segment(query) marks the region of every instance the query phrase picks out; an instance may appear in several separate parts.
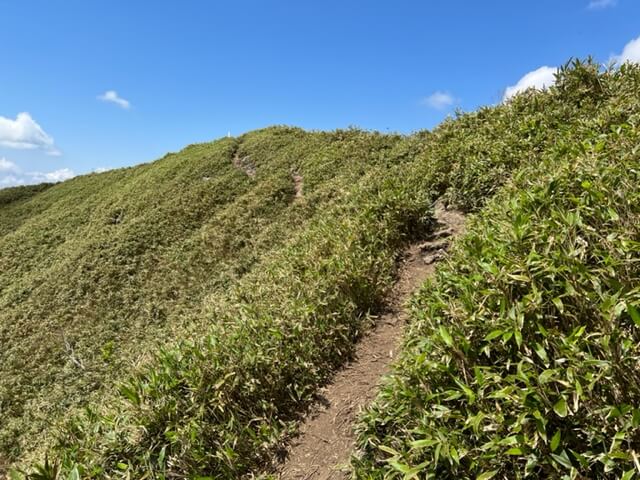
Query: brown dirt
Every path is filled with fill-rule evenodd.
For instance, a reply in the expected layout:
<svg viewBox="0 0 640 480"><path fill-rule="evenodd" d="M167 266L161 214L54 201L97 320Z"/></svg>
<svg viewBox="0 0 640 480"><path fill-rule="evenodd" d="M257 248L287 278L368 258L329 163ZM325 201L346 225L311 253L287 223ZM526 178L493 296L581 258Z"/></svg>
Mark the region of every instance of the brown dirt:
<svg viewBox="0 0 640 480"><path fill-rule="evenodd" d="M9 465L10 465L8 460L3 457L1 453L0 454L0 479L7 478L8 478Z"/></svg>
<svg viewBox="0 0 640 480"><path fill-rule="evenodd" d="M294 183L295 197L296 200L302 199L304 196L303 188L304 182L303 178L299 173L295 172L292 173L292 178Z"/></svg>
<svg viewBox="0 0 640 480"><path fill-rule="evenodd" d="M243 157L242 158L236 153L233 157L232 161L234 166L239 169L243 171L250 177L254 178L256 174L256 166L251 160L249 156Z"/></svg>
<svg viewBox="0 0 640 480"><path fill-rule="evenodd" d="M427 277L433 274L437 262L444 254L450 239L463 231L464 217L460 212L446 209L438 202L435 209L435 216L438 222L435 232L425 241L412 244L406 248L399 264L398 279L388 301L388 311L377 320L375 328L357 344L355 359L335 375L333 382L319 391L319 402L313 406L301 425L298 436L291 441L284 462L276 467L278 477L282 480L333 480L349 478L345 470L354 447L354 435L353 428L359 413L374 399L382 376L389 372L389 367L396 355L407 318L404 304L414 290L422 284Z"/></svg>

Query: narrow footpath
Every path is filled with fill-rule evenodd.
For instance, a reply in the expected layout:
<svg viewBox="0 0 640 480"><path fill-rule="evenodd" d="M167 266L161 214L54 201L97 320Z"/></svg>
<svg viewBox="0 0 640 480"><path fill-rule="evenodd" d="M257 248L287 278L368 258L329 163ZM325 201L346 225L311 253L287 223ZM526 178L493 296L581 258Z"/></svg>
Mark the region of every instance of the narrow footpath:
<svg viewBox="0 0 640 480"><path fill-rule="evenodd" d="M401 258L397 281L389 298L387 312L379 318L374 329L357 344L355 359L335 375L333 382L319 392L319 402L311 410L300 427L299 435L292 440L285 459L277 469L278 478L282 480L335 480L347 478L345 470L354 447L355 439L353 429L359 413L373 400L377 392L381 377L388 373L390 365L397 353L407 319L407 313L404 306L411 294L434 272L437 262L443 257L452 238L461 233L464 227L464 217L461 212L445 209L439 202L435 208L435 216L438 223L434 232L427 239L408 246Z"/></svg>

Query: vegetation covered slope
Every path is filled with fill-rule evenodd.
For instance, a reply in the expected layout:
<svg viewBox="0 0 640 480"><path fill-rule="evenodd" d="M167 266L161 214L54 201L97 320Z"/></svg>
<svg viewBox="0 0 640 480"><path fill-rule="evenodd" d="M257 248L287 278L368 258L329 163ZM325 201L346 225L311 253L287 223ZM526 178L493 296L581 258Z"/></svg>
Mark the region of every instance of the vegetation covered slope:
<svg viewBox="0 0 640 480"><path fill-rule="evenodd" d="M640 71L637 67L600 75L584 74L551 90L545 97L576 101L595 104L593 115L563 126L555 143L536 154L536 161L524 164L507 187L481 213L433 282L426 285L412 302L412 321L402 357L375 403L361 419L359 442L360 450L352 462L358 478L616 478L640 478L640 135Z"/></svg>
<svg viewBox="0 0 640 480"><path fill-rule="evenodd" d="M92 304L75 318L77 339L70 350L59 342L61 373L69 369L75 396L68 395L43 373L39 378L60 398L72 398L75 406L87 403L87 390L98 388L86 412L59 426L48 461L31 478L161 478L186 477L235 478L257 470L314 392L351 353L354 340L370 324L369 315L377 311L393 278L395 257L407 239L431 227L431 206L438 196L467 211L479 210L515 172L518 179L562 145L575 146L590 140L594 118L605 133L614 125L633 124L640 75L637 69L600 73L595 65L579 63L561 73L557 87L546 93L528 93L505 105L485 109L444 122L437 130L404 137L376 135L356 131L312 134L290 129L272 129L189 149L181 155L139 168L164 174L153 184L139 183L144 200L132 201L128 208L144 217L156 201L165 206L150 218L152 237L115 203L102 211L112 227L130 225L129 247L114 257L132 266L112 289L107 278L102 311ZM420 475L429 471L429 451L440 460L442 454L423 445L424 459L410 457L401 447L426 409L419 390L430 378L424 377L404 390L400 381L391 383L363 425L362 452L355 469L362 478L405 474L400 471L421 466ZM29 238L28 223L42 215L50 216L36 231L42 243L58 222L78 220L70 232L78 232L77 243L91 240L81 229L101 224L90 220L99 207L82 201L92 190L73 196L74 188L104 179L105 189L132 182L128 194L135 194L135 169L113 172L118 178L87 176L53 187L5 210L16 226L4 236L21 232ZM12 451L11 434L23 433L22 448L27 452L47 423L66 410L55 410L45 388L37 389L18 368L8 371L9 404L14 410L11 430L5 429L5 451ZM138 262L144 258L135 239L163 237L165 229L153 230L156 223L166 226L166 221L180 232L161 258L150 256L147 271ZM117 302L122 292L129 292L136 305L164 299L155 292L180 293L164 304L162 320L154 324L142 311ZM217 180L228 214L210 213L217 201L188 214L194 199L208 198L201 186ZM30 328L4 334L15 350L9 358L29 359L29 349L10 336L23 331L38 336L39 320L29 315ZM102 368L102 342L103 314L122 330L106 350L108 365ZM206 163L201 149L220 149L219 163L180 182L181 172ZM35 430L18 403L23 390L35 399L30 411L43 414ZM232 166L236 153L240 159L250 154L258 172L254 181ZM305 198L295 202L292 170L303 176ZM484 471L484 455L464 455L477 463L451 474ZM436 327L437 337L453 345L453 327ZM84 286L88 299L101 291L94 277ZM430 336L428 325L420 331L418 314L411 338ZM26 270L39 279L42 264L26 262ZM215 261L207 262L209 252L230 244ZM37 245L30 247L37 260L50 261ZM56 211L55 192L70 200ZM85 219L63 213L87 208ZM130 284L141 271L150 283ZM249 206L255 210L246 212L238 229L234 219ZM67 258L62 241L54 258ZM112 300L120 316L108 317ZM563 164L550 160L546 172ZM139 363L128 376L122 373L135 362ZM406 361L415 353L409 340ZM64 269L53 278L71 278ZM3 333L12 324L1 317ZM30 458L19 450L11 458ZM411 387L417 395L403 401ZM195 227L184 229L183 216ZM83 306L72 296L70 307ZM172 282L173 288L162 290L163 282ZM85 252L100 252L98 243ZM402 362L396 378L404 378ZM25 290L11 286L14 295ZM516 180L506 188L519 188ZM16 315L24 308L15 303ZM105 192L104 201L115 198Z"/></svg>
<svg viewBox="0 0 640 480"><path fill-rule="evenodd" d="M306 133L298 129L272 128L231 139L193 146L151 164L76 178L58 185L9 189L0 191L0 403L0 463L19 458L52 433L52 420L66 416L90 397L102 398L131 366L164 342L186 335L185 328L198 329L203 299L214 298L254 267L261 256L301 230L310 218L341 198L365 171L384 161L383 152L393 147L400 138L360 132ZM296 201L291 173L295 168L304 174L304 200ZM256 165L254 179L234 165L234 157Z"/></svg>

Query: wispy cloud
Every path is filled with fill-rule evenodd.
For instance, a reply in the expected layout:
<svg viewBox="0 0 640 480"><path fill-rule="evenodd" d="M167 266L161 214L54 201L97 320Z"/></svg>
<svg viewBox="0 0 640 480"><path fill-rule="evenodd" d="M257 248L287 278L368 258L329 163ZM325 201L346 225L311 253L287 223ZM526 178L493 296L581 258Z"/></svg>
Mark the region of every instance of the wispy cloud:
<svg viewBox="0 0 640 480"><path fill-rule="evenodd" d="M18 173L19 169L16 164L10 161L3 157L1 158L0 159L0 173Z"/></svg>
<svg viewBox="0 0 640 480"><path fill-rule="evenodd" d="M132 106L129 101L119 96L115 90L108 90L102 94L97 97L99 100L115 104L124 109L128 109Z"/></svg>
<svg viewBox="0 0 640 480"><path fill-rule="evenodd" d="M38 182L60 182L74 177L75 175L74 171L68 168L64 168L56 170L49 172L31 172L27 174L33 181Z"/></svg>
<svg viewBox="0 0 640 480"><path fill-rule="evenodd" d="M20 179L15 176L11 175L0 175L0 188L12 187L13 186L24 185L24 183Z"/></svg>
<svg viewBox="0 0 640 480"><path fill-rule="evenodd" d="M506 88L503 98L503 102L518 94L531 88L540 89L544 89L555 84L555 74L558 72L556 67L543 66L526 74L515 84Z"/></svg>
<svg viewBox="0 0 640 480"><path fill-rule="evenodd" d="M421 103L424 105L437 110L442 110L453 105L459 101L453 96L449 92L437 91L427 97L423 99Z"/></svg>
<svg viewBox="0 0 640 480"><path fill-rule="evenodd" d="M627 62L640 63L640 37L637 38L627 43L620 54L612 56L611 60L616 63L621 64Z"/></svg>
<svg viewBox="0 0 640 480"><path fill-rule="evenodd" d="M617 0L591 0L588 5L587 8L590 10L599 10L607 8L616 6L617 4Z"/></svg>
<svg viewBox="0 0 640 480"><path fill-rule="evenodd" d="M0 188L23 185L41 183L47 182L52 183L63 181L71 178L75 176L74 171L68 168L63 168L47 172L34 171L30 172L23 172L19 166L3 157L0 160Z"/></svg>
<svg viewBox="0 0 640 480"><path fill-rule="evenodd" d="M0 145L11 148L18 149L38 149L42 150L49 155L58 156L62 154L55 146L53 137L46 133L38 123L26 112L22 112L17 115L15 120L0 116Z"/></svg>

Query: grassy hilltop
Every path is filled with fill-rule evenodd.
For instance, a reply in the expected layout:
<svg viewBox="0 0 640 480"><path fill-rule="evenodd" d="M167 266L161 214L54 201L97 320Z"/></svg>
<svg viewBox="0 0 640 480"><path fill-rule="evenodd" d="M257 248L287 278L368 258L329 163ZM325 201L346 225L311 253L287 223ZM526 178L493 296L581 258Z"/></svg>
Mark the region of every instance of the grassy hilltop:
<svg viewBox="0 0 640 480"><path fill-rule="evenodd" d="M577 62L560 72L557 85L546 92L528 92L505 104L449 119L433 131L401 136L349 130L324 133L274 127L186 149L146 165L80 177L59 184L0 190L0 476L11 464L32 471L31 478L236 478L258 472L317 388L352 354L354 341L370 325L393 281L395 259L405 242L431 229L433 202L439 198L477 216L433 282L424 286L412 301L412 318L401 360L359 425L359 447L351 465L357 478L625 478L640 477L640 386L636 379L640 366L640 67L601 72L594 64Z"/></svg>
<svg viewBox="0 0 640 480"><path fill-rule="evenodd" d="M393 148L400 138L360 132L308 133L293 128L271 128L231 139L193 146L148 165L80 177L47 188L30 187L2 190L0 233L0 344L0 396L3 422L0 428L0 452L11 459L22 456L51 432L51 421L85 403L87 397L111 394L117 381L126 379L126 372L160 346L200 332L213 320L207 312L238 280L257 267L269 253L304 230L310 220L337 202L367 173L386 163L384 152ZM296 201L291 172L304 171L304 201ZM234 165L234 159L244 160L257 168L255 179Z"/></svg>

